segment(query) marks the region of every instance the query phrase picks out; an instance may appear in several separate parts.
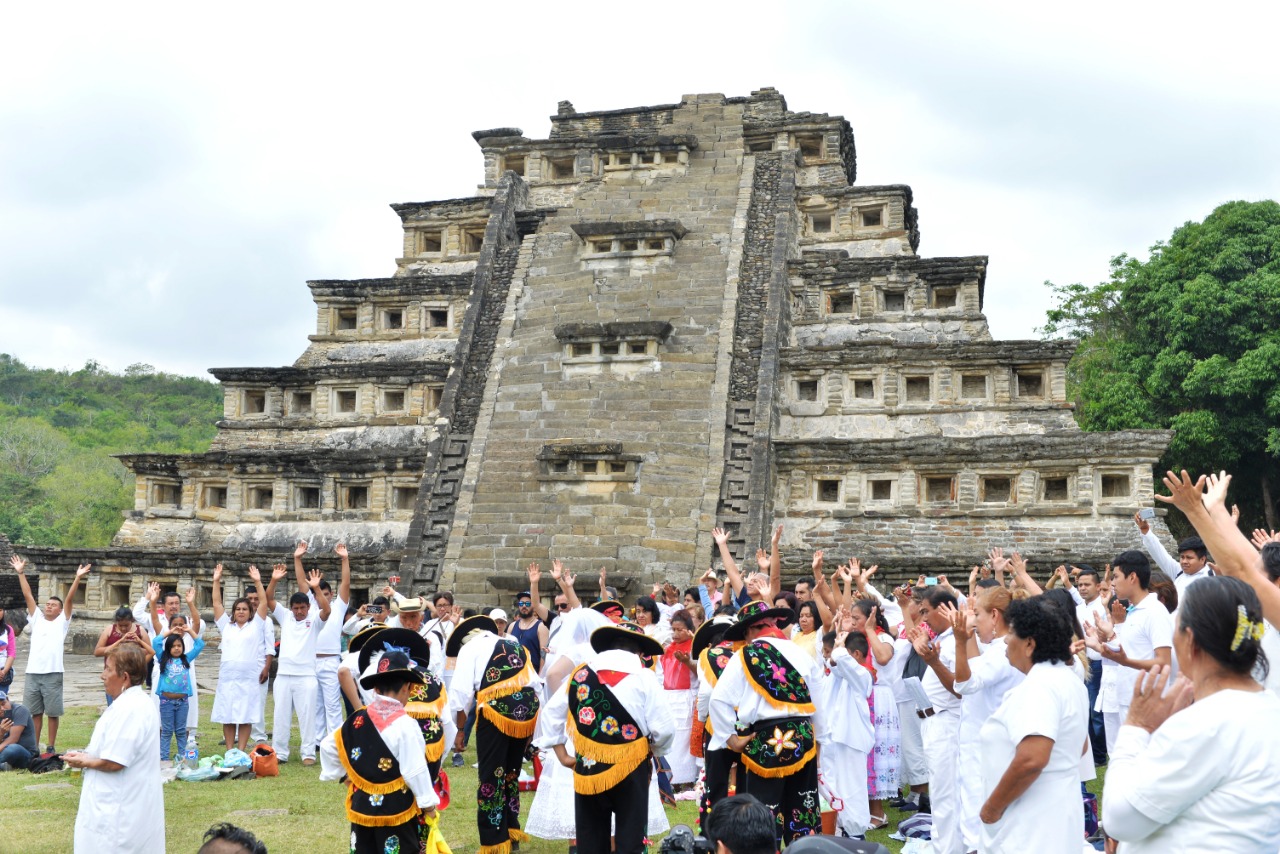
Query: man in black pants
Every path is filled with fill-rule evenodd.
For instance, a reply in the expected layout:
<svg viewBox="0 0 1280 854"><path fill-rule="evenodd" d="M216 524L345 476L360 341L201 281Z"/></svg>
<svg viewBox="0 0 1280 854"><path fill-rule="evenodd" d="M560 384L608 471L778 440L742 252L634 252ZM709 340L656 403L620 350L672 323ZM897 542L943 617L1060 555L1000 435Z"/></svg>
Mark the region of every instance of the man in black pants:
<svg viewBox="0 0 1280 854"><path fill-rule="evenodd" d="M576 836L578 854L609 854L612 834L617 854L641 854L648 820L648 794L653 768L652 757L665 755L675 738L675 722L656 674L645 666L640 655L662 655L661 645L632 623L597 628L591 635L591 647L598 653L577 669L549 701L546 713L553 726L537 746L554 750L560 762L574 771ZM566 742L571 739L574 755L570 754Z"/></svg>

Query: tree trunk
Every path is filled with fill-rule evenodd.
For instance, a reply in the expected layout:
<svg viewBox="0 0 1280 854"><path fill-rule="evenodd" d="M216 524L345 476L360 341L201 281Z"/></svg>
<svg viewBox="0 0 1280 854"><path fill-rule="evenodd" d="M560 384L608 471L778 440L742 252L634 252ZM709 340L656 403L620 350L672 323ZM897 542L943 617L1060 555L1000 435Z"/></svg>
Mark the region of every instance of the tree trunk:
<svg viewBox="0 0 1280 854"><path fill-rule="evenodd" d="M1269 475L1264 471L1261 476L1261 486L1263 502L1263 509L1267 528L1270 532L1277 530L1276 510L1274 501L1272 496Z"/></svg>

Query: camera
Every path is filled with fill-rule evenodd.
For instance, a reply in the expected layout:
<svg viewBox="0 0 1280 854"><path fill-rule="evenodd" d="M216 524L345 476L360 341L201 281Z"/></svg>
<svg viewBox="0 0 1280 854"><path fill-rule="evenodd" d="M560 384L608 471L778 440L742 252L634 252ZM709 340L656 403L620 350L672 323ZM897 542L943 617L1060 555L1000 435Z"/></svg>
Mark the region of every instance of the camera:
<svg viewBox="0 0 1280 854"><path fill-rule="evenodd" d="M366 610L366 613L371 614L381 614L384 608L380 605L369 605Z"/></svg>
<svg viewBox="0 0 1280 854"><path fill-rule="evenodd" d="M714 845L705 836L695 836L691 828L682 824L673 827L667 837L661 841L659 850L661 854L711 854L714 850Z"/></svg>

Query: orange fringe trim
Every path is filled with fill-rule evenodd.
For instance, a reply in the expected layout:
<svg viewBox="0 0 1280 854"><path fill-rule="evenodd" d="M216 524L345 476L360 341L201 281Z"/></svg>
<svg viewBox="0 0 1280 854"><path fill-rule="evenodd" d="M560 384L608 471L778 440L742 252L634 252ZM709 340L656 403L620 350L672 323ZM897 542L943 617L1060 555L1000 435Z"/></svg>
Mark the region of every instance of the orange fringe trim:
<svg viewBox="0 0 1280 854"><path fill-rule="evenodd" d="M341 729L335 731L335 742L340 760L350 780L353 787L372 795L392 793L404 788L404 777L398 777L392 782L381 784L374 783L365 779L355 771L351 764L345 747ZM401 822L392 822L396 824Z"/></svg>
<svg viewBox="0 0 1280 854"><path fill-rule="evenodd" d="M431 743L426 744L425 749L425 757L428 762L435 762L442 758L444 751L444 739L442 734L441 738Z"/></svg>
<svg viewBox="0 0 1280 854"><path fill-rule="evenodd" d="M577 794L586 795L592 795L599 794L610 789L619 783L631 773L645 760L647 756L642 756L636 761L613 765L610 769L599 774L588 776L574 773L574 789Z"/></svg>
<svg viewBox="0 0 1280 854"><path fill-rule="evenodd" d="M533 681L535 675L527 656L524 666L520 672L506 679L480 690L476 696L476 701L480 704L499 697L508 695L527 686Z"/></svg>
<svg viewBox="0 0 1280 854"><path fill-rule="evenodd" d="M812 702L800 704L779 701L766 692L764 688L757 684L747 671L747 664L744 651L740 650L737 654L741 657L747 684L773 708L782 711L798 716L810 716L814 714L815 708Z"/></svg>
<svg viewBox="0 0 1280 854"><path fill-rule="evenodd" d="M776 768L765 768L754 761L745 753L740 754L740 759L750 771L758 776L769 778L780 778L790 776L801 770L817 756L816 746L809 749L798 763Z"/></svg>
<svg viewBox="0 0 1280 854"><path fill-rule="evenodd" d="M511 841L518 842L526 842L530 841L530 837L524 832L522 830L513 828L514 829L509 829L509 837Z"/></svg>
<svg viewBox="0 0 1280 854"><path fill-rule="evenodd" d="M405 711L409 716L419 720L430 717L439 718L443 717L446 704L446 699L443 689L436 701L429 703L418 701L411 701L405 705Z"/></svg>
<svg viewBox="0 0 1280 854"><path fill-rule="evenodd" d="M508 840L496 845L482 845L478 847L477 854L510 854L511 850L511 842L509 838Z"/></svg>
<svg viewBox="0 0 1280 854"><path fill-rule="evenodd" d="M399 814L390 816L369 816L355 812L352 807L352 801L356 786L351 783L346 800L346 810L348 819L351 823L367 827L385 827L403 824L417 817L420 812L415 800L406 810Z"/></svg>
<svg viewBox="0 0 1280 854"><path fill-rule="evenodd" d="M527 738L532 736L536 725L537 716L527 721L514 721L504 717L494 710L488 704L483 704L478 707L482 715L505 735L514 738Z"/></svg>

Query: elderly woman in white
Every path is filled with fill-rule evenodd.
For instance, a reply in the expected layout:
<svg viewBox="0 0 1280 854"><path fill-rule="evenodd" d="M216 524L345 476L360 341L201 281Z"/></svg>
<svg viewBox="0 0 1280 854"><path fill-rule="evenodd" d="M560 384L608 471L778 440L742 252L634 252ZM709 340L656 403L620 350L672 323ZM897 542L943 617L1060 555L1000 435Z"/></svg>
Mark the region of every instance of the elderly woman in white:
<svg viewBox="0 0 1280 854"><path fill-rule="evenodd" d="M1080 757L1087 748L1088 700L1086 685L1071 667L1072 630L1062 610L1042 596L1009 603L1004 615L1009 629L1004 641L1009 662L1027 677L1005 695L1004 701L980 729L984 801L979 816L982 823L978 850L984 854L1079 854L1083 847L1084 825L1080 791Z"/></svg>

